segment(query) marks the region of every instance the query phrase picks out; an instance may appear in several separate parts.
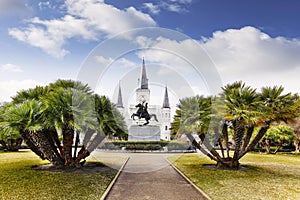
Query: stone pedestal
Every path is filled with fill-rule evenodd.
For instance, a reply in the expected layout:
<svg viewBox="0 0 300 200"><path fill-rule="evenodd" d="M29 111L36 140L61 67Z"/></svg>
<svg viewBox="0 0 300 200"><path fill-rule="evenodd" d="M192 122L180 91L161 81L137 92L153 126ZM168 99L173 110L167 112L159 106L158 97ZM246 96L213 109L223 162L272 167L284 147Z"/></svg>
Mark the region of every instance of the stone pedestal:
<svg viewBox="0 0 300 200"><path fill-rule="evenodd" d="M161 133L160 132L160 127L155 125L147 125L145 126L133 125L129 127L128 136L128 141L159 141Z"/></svg>

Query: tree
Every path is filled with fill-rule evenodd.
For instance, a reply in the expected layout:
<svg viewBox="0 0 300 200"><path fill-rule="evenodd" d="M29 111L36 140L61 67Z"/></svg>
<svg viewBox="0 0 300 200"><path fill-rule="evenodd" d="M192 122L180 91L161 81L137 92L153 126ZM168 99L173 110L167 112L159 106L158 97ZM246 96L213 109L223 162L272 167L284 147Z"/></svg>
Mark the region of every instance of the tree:
<svg viewBox="0 0 300 200"><path fill-rule="evenodd" d="M292 127L293 130L295 135L296 136L294 140L295 152L299 153L300 151L300 119L298 118L293 121L286 124L291 127Z"/></svg>
<svg viewBox="0 0 300 200"><path fill-rule="evenodd" d="M284 142L289 142L294 141L294 140L296 137L292 128L288 126L283 125L279 125L270 128L265 135L262 141L262 142L266 149L267 153L272 153L270 148L271 144L272 143L276 143L277 149L276 147L275 151L273 152L275 155L282 146Z"/></svg>
<svg viewBox="0 0 300 200"><path fill-rule="evenodd" d="M113 109L110 102L106 97L101 97L97 95L93 95L89 87L79 82L68 80L59 80L45 87L37 87L33 89L21 91L13 100L11 108L6 110L7 119L2 124L11 129L18 131L30 149L43 159L48 159L54 165L61 168L81 167L85 162L85 158L96 148L106 135L113 134L124 134L122 129L113 117ZM85 138L82 147L77 154L80 134L85 134ZM102 98L106 107L97 108L98 102ZM62 137L62 143L58 138ZM73 144L75 145L73 150Z"/></svg>
<svg viewBox="0 0 300 200"><path fill-rule="evenodd" d="M6 125L5 120L6 122L6 115L5 111L9 108L10 104L5 104L1 106L0 107L0 143L3 147L4 150L11 151L18 151L21 146L23 140L22 140L21 136L18 131L15 130L10 128Z"/></svg>
<svg viewBox="0 0 300 200"><path fill-rule="evenodd" d="M175 116L172 128L177 131L177 134L187 133L187 135L194 145L213 160L217 161L217 167L222 168L238 169L240 164L239 161L247 152L252 151L265 134L272 123L282 121L286 122L297 117L299 112L299 105L296 98L289 93L283 94L283 87L268 87L262 88L261 93L257 93L256 90L248 86L241 82L237 82L227 85L223 89L223 93L217 97L193 97L181 100L176 113L181 114ZM218 138L218 143L221 150L221 156L216 150L209 140L211 134ZM229 129L233 130L233 137L234 151L232 156L229 152ZM200 137L200 142L198 142L190 134L195 131ZM254 128L260 129L254 135ZM224 148L222 143L226 143ZM227 152L225 155L225 149Z"/></svg>

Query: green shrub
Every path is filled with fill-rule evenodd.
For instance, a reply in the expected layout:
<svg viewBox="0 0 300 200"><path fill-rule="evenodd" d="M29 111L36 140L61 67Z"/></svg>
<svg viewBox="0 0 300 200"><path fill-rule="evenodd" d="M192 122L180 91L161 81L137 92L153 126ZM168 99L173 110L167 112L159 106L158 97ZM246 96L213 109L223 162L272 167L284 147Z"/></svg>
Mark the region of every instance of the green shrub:
<svg viewBox="0 0 300 200"><path fill-rule="evenodd" d="M163 149L163 147L167 147L169 151L176 150L191 150L192 148L188 143L184 143L175 141L170 142L166 141L109 141L111 142L106 142L98 148L102 149L115 150L120 150L123 148L121 147L126 147L126 150L138 150L155 151Z"/></svg>

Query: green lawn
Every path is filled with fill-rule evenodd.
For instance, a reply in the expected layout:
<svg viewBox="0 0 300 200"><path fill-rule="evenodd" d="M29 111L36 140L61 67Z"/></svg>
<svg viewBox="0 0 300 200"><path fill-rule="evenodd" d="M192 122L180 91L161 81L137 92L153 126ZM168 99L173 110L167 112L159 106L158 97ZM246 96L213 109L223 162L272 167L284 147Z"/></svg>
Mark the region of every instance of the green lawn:
<svg viewBox="0 0 300 200"><path fill-rule="evenodd" d="M12 199L16 200L17 199L23 200L30 199L30 200L35 199L39 200L42 199L52 200L65 199L100 199L105 190L117 172L94 172L82 174L74 173L39 171L33 170L30 168L34 165L38 165L48 163L39 159L35 154L30 151L26 151L24 152L4 153L0 151L0 199L7 200Z"/></svg>
<svg viewBox="0 0 300 200"><path fill-rule="evenodd" d="M245 199L249 200L262 199L268 199L272 200L281 199L300 199L300 156L276 155L271 155L250 153L241 159L241 165L250 168L247 170L241 170L237 171L229 170L219 170L206 168L202 166L206 164L215 163L204 156L201 156L197 154L188 154L181 156L173 156L168 159L174 163L174 164L200 188L214 200L235 199Z"/></svg>

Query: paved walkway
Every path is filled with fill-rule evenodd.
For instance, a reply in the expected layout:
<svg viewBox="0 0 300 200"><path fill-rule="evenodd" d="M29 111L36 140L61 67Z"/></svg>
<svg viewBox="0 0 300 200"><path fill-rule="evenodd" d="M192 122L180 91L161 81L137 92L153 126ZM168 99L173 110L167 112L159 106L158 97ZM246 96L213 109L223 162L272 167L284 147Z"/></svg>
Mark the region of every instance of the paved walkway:
<svg viewBox="0 0 300 200"><path fill-rule="evenodd" d="M180 200L207 200L204 196L190 184L175 170L170 165L165 159L166 156L171 154L163 154L138 153L134 154L127 154L130 158L127 163L106 199L109 200L157 200L173 199Z"/></svg>

